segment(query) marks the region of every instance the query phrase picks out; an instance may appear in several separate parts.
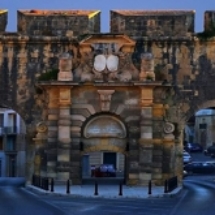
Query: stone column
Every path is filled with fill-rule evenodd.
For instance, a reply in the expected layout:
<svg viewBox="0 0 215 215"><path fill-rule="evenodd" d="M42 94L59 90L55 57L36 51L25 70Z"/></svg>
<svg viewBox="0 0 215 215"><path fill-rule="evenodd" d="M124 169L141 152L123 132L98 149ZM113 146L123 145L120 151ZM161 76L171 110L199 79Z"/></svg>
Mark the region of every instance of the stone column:
<svg viewBox="0 0 215 215"><path fill-rule="evenodd" d="M153 143L154 147L153 152L153 157L152 161L153 163L152 176L152 180L156 181L157 186L158 185L163 185L163 174L169 171L170 166L169 153L168 147L166 147L170 145L164 145L164 140L163 142L164 135L164 131L163 127L164 123L163 118L164 120L165 108L164 110L163 100L165 97L165 92L166 88L162 86L158 86L154 88L153 95Z"/></svg>
<svg viewBox="0 0 215 215"><path fill-rule="evenodd" d="M48 108L47 124L48 128L47 141L47 151L46 149L47 157L47 176L50 177L56 177L56 172L57 152L57 140L58 122L59 108L58 110L59 100L59 89L55 87L50 87L47 89L48 99Z"/></svg>
<svg viewBox="0 0 215 215"><path fill-rule="evenodd" d="M151 180L152 176L152 171L151 166L152 162L153 150L153 144L152 140L153 136L152 117L153 92L153 86L142 86L140 90L141 90L141 96L140 101L141 111L140 130L139 151L139 172L138 176L139 182L140 185L144 185L148 184L148 181Z"/></svg>
<svg viewBox="0 0 215 215"><path fill-rule="evenodd" d="M70 117L71 97L71 87L69 86L63 86L59 88L59 109L58 130L58 140L57 161L57 180L66 180L70 178L70 166L71 168L70 159L70 146L71 142L70 131L71 120Z"/></svg>
<svg viewBox="0 0 215 215"><path fill-rule="evenodd" d="M186 126L186 122L182 120L183 121L178 121L177 125L176 125L174 133L175 133L175 139L171 141L175 143L175 145L173 153L175 152L175 155L177 155L172 157L174 158L173 163L176 164L172 167L174 168L172 172L173 172L174 176L178 175L179 183L183 183L183 143L184 139L183 139L185 124Z"/></svg>

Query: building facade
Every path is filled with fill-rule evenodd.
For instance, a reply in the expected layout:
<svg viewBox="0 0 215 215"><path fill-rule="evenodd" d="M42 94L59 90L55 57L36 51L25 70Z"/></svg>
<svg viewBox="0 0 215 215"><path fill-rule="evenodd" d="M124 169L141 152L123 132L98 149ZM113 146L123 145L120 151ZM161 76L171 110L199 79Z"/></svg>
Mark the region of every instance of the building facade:
<svg viewBox="0 0 215 215"><path fill-rule="evenodd" d="M26 159L25 137L26 131L24 122L23 121L19 115L14 111L9 109L4 108L0 108L0 177L25 177L25 170L26 162L25 157Z"/></svg>
<svg viewBox="0 0 215 215"><path fill-rule="evenodd" d="M29 182L34 174L51 177L57 180L64 180L71 179L74 184L81 184L83 174L89 174L90 166L107 162L111 162L119 169L123 168L126 184L140 185L147 184L149 180L156 184L163 184L164 180L177 175L181 180L182 172L183 129L187 121L197 110L215 106L214 87L215 78L214 73L215 55L214 30L209 23L214 22L214 11L205 11L205 28L203 33L194 33L194 21L195 11L168 10L148 11L116 10L110 11L110 33L100 33L100 11L84 10L51 11L39 10L18 10L17 32L6 32L7 10L0 10L0 104L4 107L10 107L18 112L26 123L27 135L26 178Z"/></svg>
<svg viewBox="0 0 215 215"><path fill-rule="evenodd" d="M195 133L194 138L195 142L199 143L205 148L206 148L212 145L215 141L215 132L214 134L215 126L215 110L213 109L202 109L195 114L195 128L194 126Z"/></svg>

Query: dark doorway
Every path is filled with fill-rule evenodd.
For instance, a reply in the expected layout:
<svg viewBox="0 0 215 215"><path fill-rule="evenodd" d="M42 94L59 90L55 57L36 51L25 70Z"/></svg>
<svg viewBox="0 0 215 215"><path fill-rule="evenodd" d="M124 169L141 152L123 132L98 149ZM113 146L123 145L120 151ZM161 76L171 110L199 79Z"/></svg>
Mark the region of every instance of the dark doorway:
<svg viewBox="0 0 215 215"><path fill-rule="evenodd" d="M83 155L82 160L82 177L85 177L91 175L89 174L90 172L90 166L89 159L89 155Z"/></svg>
<svg viewBox="0 0 215 215"><path fill-rule="evenodd" d="M14 156L9 156L9 177L15 177L16 175L16 159L15 161L16 157Z"/></svg>
<svg viewBox="0 0 215 215"><path fill-rule="evenodd" d="M103 155L103 164L113 164L116 169L116 153L108 152L104 152Z"/></svg>

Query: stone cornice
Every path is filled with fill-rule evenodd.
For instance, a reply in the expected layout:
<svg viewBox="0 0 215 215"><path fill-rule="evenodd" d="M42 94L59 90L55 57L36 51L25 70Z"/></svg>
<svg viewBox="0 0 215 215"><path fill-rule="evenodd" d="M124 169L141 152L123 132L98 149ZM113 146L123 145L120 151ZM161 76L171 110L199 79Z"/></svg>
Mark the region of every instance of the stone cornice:
<svg viewBox="0 0 215 215"><path fill-rule="evenodd" d="M139 86L137 87L146 86L150 86L155 87L159 86L168 87L173 87L175 86L171 84L167 84L163 85L162 82L153 81L151 82L140 82L136 81L132 82L84 82L86 83L81 82L63 81L41 81L36 84L38 86L48 86L46 87L53 86L98 86L96 87L103 86L111 86L115 87L120 86Z"/></svg>
<svg viewBox="0 0 215 215"><path fill-rule="evenodd" d="M33 36L24 35L16 33L3 33L5 34L0 34L0 42L4 42L5 43L9 42L18 43L36 43L34 42L42 43L66 43L77 42L75 38L71 38L64 36L59 37L57 36L37 36L31 35Z"/></svg>

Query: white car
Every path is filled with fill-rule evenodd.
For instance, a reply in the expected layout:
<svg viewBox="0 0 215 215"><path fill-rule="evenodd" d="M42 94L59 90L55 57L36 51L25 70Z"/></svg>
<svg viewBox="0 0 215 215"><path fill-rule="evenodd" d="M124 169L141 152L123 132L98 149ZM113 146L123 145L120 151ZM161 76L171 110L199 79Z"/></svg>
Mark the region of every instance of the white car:
<svg viewBox="0 0 215 215"><path fill-rule="evenodd" d="M183 152L183 163L186 164L192 162L192 158L188 152Z"/></svg>

